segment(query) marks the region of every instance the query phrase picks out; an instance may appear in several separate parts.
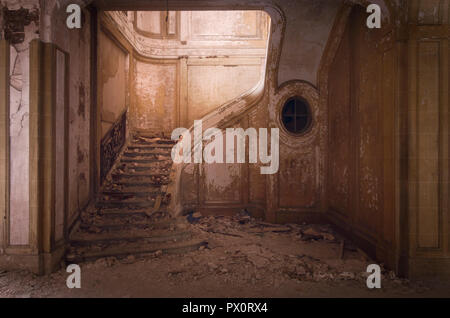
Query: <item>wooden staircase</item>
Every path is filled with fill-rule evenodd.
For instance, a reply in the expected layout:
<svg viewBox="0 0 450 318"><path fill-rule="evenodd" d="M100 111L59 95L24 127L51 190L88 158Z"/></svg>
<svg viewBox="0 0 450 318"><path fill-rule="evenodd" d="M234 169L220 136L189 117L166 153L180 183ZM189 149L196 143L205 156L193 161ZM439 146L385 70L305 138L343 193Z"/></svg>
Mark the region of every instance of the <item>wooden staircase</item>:
<svg viewBox="0 0 450 318"><path fill-rule="evenodd" d="M159 251L163 253L181 253L195 250L208 243L198 239L188 230L184 219L176 219L171 217L167 210L170 199L166 192L172 162L171 157L171 150L175 142L163 136L150 135L141 133L134 133L124 152L119 157L110 174L107 178L94 205L87 208L81 215L81 221L78 228L70 237L70 246L65 258L67 262L75 263L113 256L119 259L131 256L139 257Z"/></svg>

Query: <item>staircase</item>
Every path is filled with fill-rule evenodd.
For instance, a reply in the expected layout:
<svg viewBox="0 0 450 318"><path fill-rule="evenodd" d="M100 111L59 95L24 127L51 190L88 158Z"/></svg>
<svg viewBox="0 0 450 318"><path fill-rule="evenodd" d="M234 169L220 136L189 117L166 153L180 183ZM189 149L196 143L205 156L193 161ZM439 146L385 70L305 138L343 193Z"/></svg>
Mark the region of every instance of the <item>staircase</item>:
<svg viewBox="0 0 450 318"><path fill-rule="evenodd" d="M195 250L207 243L196 238L188 231L184 220L175 219L170 216L167 209L170 198L166 193L172 161L170 152L175 142L165 137L140 133L134 133L124 152L120 155L103 185L99 196L94 205L89 207L82 213L79 228L70 236L70 246L65 261L75 263L113 256L119 259L131 256L138 257L157 252L168 253L181 253Z"/></svg>

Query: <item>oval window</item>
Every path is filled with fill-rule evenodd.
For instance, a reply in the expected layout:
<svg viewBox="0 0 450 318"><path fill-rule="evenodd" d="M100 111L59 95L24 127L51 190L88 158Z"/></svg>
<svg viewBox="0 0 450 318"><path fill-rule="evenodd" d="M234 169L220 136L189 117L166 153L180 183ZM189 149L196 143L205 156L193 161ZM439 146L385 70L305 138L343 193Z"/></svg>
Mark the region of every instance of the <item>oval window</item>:
<svg viewBox="0 0 450 318"><path fill-rule="evenodd" d="M305 99L298 97L290 97L285 103L282 109L281 118L283 124L286 130L293 134L299 135L307 131L311 125L311 113L309 105Z"/></svg>

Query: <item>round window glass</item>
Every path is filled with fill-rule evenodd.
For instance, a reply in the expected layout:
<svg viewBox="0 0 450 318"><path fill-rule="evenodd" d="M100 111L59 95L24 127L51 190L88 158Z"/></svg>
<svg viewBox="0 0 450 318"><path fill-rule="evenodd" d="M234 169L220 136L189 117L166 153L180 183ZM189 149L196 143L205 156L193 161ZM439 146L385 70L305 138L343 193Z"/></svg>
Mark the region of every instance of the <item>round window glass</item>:
<svg viewBox="0 0 450 318"><path fill-rule="evenodd" d="M285 129L291 133L296 134L301 134L307 131L311 124L311 113L309 105L305 99L297 97L292 97L287 100L284 105L282 109L281 119Z"/></svg>

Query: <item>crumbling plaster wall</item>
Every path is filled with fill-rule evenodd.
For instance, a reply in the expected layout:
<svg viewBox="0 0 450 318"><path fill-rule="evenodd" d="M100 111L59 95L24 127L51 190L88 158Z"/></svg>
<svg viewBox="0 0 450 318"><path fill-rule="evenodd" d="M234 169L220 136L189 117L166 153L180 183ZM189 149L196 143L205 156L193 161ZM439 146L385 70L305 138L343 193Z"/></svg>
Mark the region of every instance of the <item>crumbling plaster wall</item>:
<svg viewBox="0 0 450 318"><path fill-rule="evenodd" d="M319 91L316 85L319 65L313 70L301 67L302 75L293 75L279 87L279 64L286 63L295 69L296 63L313 63L320 61L333 21L330 22L320 14L327 12L333 16L337 13L338 4L334 2L321 1L321 10L317 9L317 2L304 1L302 9L284 11L284 4L279 4L283 11L279 12L278 7L269 5L265 9L270 14L272 21L271 37L268 50L269 55L264 83L251 92L240 96L203 118L204 130L210 127L226 128L231 127L280 128L280 167L277 173L270 175L261 175L260 170L261 163L255 164L235 164L229 165L189 164L175 167L174 173L180 180L180 184L174 184L172 188L175 199L172 206L177 213L187 209L193 208L209 213L223 212L233 213L245 207L255 216L261 216L271 221L282 222L294 222L304 220L318 221L321 217L319 212L325 212L325 180L326 122L326 107L320 99ZM310 105L313 118L313 128L301 137L296 137L286 132L281 124L279 115L284 102L293 95L303 96ZM298 42L311 30L320 46L316 46L317 51L306 60L291 62L285 60L282 53L287 42L294 40ZM306 10L311 14L307 17L309 25L300 35L292 30L287 34L286 24L294 15ZM311 42L305 41L304 46L296 50L305 51L311 46ZM324 33L313 30L318 26L323 27ZM311 71L315 76L306 75ZM314 79L309 82L303 78ZM229 176L223 179L222 175Z"/></svg>
<svg viewBox="0 0 450 318"><path fill-rule="evenodd" d="M11 46L10 53L10 157L9 219L9 240L8 245L29 245L29 225L30 221L29 208L29 194L28 187L24 186L29 184L29 157L27 157L29 146L29 45L32 40L39 37L39 18L40 12L38 1L2 1L2 37L9 41Z"/></svg>
<svg viewBox="0 0 450 318"><path fill-rule="evenodd" d="M219 106L254 87L261 78L264 70L269 20L267 15L261 11L223 11L218 13L210 12L206 14L200 11L189 11L173 12L176 17L170 21L174 24L172 36L165 35L164 16L165 12L154 11L140 12L128 12L128 16L116 11L102 14L102 25L108 25L119 32L133 47L135 51L133 55L131 73L133 84L129 115L131 128L165 132L170 134L173 129L181 126L190 127L195 119L199 119ZM219 18L221 22L216 23Z"/></svg>
<svg viewBox="0 0 450 318"><path fill-rule="evenodd" d="M329 78L329 131L330 135L328 147L330 159L328 169L328 192L330 216L343 222L354 231L362 232L365 238L372 243L383 256L388 265L394 266L395 262L393 257L396 241L395 180L396 176L395 161L395 111L398 106L395 100L395 84L398 76L397 51L392 32L392 26L386 23L380 31L369 30L365 26L366 14L363 7L355 6L349 16L343 38L332 65Z"/></svg>
<svg viewBox="0 0 450 318"><path fill-rule="evenodd" d="M157 132L164 132L169 135L178 125L178 107L179 85L177 80L179 67L177 62L163 61L160 60L155 62L147 60L142 60L134 59L134 72L133 76L134 84L134 100L130 112L131 124L132 128L137 129L149 130Z"/></svg>
<svg viewBox="0 0 450 318"><path fill-rule="evenodd" d="M64 25L64 8L68 1L44 1L41 8L42 22L40 28L42 40L55 43L63 50L69 52L71 56L69 100L70 143L69 152L69 197L70 215L74 215L87 199L89 187L88 149L89 145L89 112L86 106L90 100L88 80L89 75L88 64L88 43L89 23L88 12L84 11L85 17L84 27L80 30L68 30ZM303 44L301 51L306 50L310 47L315 46L314 60L318 59L327 39L327 25L331 24L329 17L337 10L337 2L324 0L318 2L305 1L300 11L289 9L288 5L295 5L296 1L286 2L270 2L267 8L268 11L276 11L278 5L286 16L275 21L279 30L271 35L280 37L274 41L279 44L272 47L273 58L270 64L266 84L270 83L276 79L276 83L288 79L278 67L283 70L287 64L294 68L296 63L289 62L289 52L296 51L290 49L289 43L298 42ZM258 107L268 126L279 126L277 119L276 109L284 95L277 95L276 89L277 85L271 85L271 92L263 98L263 107ZM301 41L308 34L306 30L299 35L291 23L297 19L304 19L305 15L299 18L298 13L306 10L311 14L307 17L311 22L309 26L323 28L318 34L317 40L322 44L317 46L311 41ZM307 69L308 75L301 73L307 68L302 68L296 73L290 73L289 79L310 80L312 85L306 84L309 88L295 88L300 90L304 89L311 90L315 82L310 74L317 73L317 69ZM315 146L311 146L307 152L314 153L313 166L320 169L321 165L316 162L321 155L322 150L317 147L317 140L313 138ZM321 173L315 170L315 176L311 178L300 178L300 180L313 180L316 185L311 188L320 189ZM281 151L288 152L295 158L295 148ZM312 206L315 199L306 200L306 206ZM288 136L284 142L285 148L290 142ZM265 3L253 4L264 9ZM205 5L211 4L213 8L215 3L206 1ZM270 189L271 197L275 190ZM235 3L237 9L240 3ZM281 36L286 36L283 42ZM317 65L319 63L315 62L311 64ZM281 61L277 57L281 55ZM288 31L283 33L284 29Z"/></svg>
<svg viewBox="0 0 450 318"><path fill-rule="evenodd" d="M203 118L204 122L204 130L212 126L224 127L232 123L238 123L254 110L262 117L263 127L278 127L281 131L280 150L281 156L279 172L275 175L258 177L266 191L260 197L266 218L275 221L285 221L309 218L317 220L317 216L326 210L326 191L325 186L326 174L327 120L327 97L328 56L324 56L327 45L332 46L341 39L330 38L330 33L337 14L343 1L327 0L312 1L308 0L228 1L196 1L195 7L212 9L230 6L234 9L263 9L271 15L272 25L268 60L264 88L257 88L252 92L220 107ZM203 205L208 199L202 200L200 195L204 194L205 180L215 179L203 173L202 166L192 167L189 165L175 169L177 183L173 184L174 198L174 207L177 212L184 207L183 196L195 205L213 210L219 206L213 204ZM284 132L279 119L280 106L292 94L306 95L313 110L313 128L306 136L294 137ZM254 183L245 182L247 174L244 167L244 172L221 185L223 189L232 191L237 179L241 179L242 190L252 191ZM133 1L131 5L135 9L163 9L163 2L151 4L144 1ZM172 9L189 10L189 3L172 4ZM389 19L389 8L380 0L384 19ZM121 0L113 0L108 3L108 9L113 9ZM222 202L224 206L236 206L235 199ZM250 201L240 200L240 207L248 205ZM402 1L393 1L395 7ZM117 9L124 9L123 3ZM256 99L257 91L261 94ZM236 198L230 194L229 198Z"/></svg>
<svg viewBox="0 0 450 318"><path fill-rule="evenodd" d="M296 79L306 81L313 85L317 85L317 75L324 50L338 9L342 1L330 0L321 0L317 1L305 0L288 0L286 1L277 1L286 15L286 24L285 37L283 41L278 72L278 85L290 80Z"/></svg>
<svg viewBox="0 0 450 318"><path fill-rule="evenodd" d="M88 203L90 190L90 160L89 155L90 139L90 102L91 98L90 85L90 12L83 8L83 28L69 30L66 25L66 8L69 3L78 3L85 9L85 1L47 0L41 2L42 6L42 21L40 31L42 41L54 43L63 51L69 53L70 64L67 76L69 80L68 98L69 134L68 155L69 183L68 206L68 227L74 222L79 212Z"/></svg>
<svg viewBox="0 0 450 318"><path fill-rule="evenodd" d="M101 118L101 137L103 138L113 125L128 108L129 90L128 74L129 68L128 64L129 60L128 52L118 44L101 29L98 34L98 48L99 70L99 87L97 99Z"/></svg>
<svg viewBox="0 0 450 318"><path fill-rule="evenodd" d="M181 173L181 202L180 206L193 207L206 212L225 210L232 212L245 207L255 215L262 216L271 221L284 222L307 220L318 221L321 217L319 212L325 212L325 161L327 125L326 118L326 105L320 103L318 84L319 66L333 21L340 3L336 1L283 1L280 5L282 13L272 7L266 8L271 14L272 26L264 92L257 103L249 104L247 110L240 116L238 107L227 116L223 106L216 114L220 119L216 124L224 128L233 123L238 123L242 127L280 128L280 166L278 172L273 175L260 175L260 164L234 164L238 169L220 184L221 199L217 201L206 191L209 187L218 188L216 182L222 167L207 170L205 163L196 169L188 165ZM295 95L304 97L310 105L312 113L312 129L304 135L296 137L285 131L281 123L279 115L284 102L290 97ZM239 198L232 195L237 187L240 194ZM235 101L238 105L245 97L240 97ZM296 20L302 20L300 28Z"/></svg>
<svg viewBox="0 0 450 318"><path fill-rule="evenodd" d="M280 129L280 169L274 176L264 176L260 174L258 165L236 164L188 165L180 175L179 194L181 210L191 207L210 212L228 210L228 212L246 207L258 214L274 220L298 220L305 217L318 220L317 212L324 212L324 197L326 130L326 107L319 107L319 94L315 86L320 61L333 21L339 5L336 1L302 1L301 8L288 7L286 12L280 13L276 7L268 7L276 16L273 22L271 59L266 74L265 90L259 101L246 110L245 114L239 115L240 111L236 109L227 115L224 109L245 100L247 95L243 95L223 105L203 118L204 122L207 118L221 128L225 128L232 124L238 127L276 127ZM279 119L282 103L292 95L301 95L308 99L313 112L313 129L304 136L295 137L284 131ZM301 79L301 83L289 81L278 89L280 71L277 64L294 71L289 74L289 80ZM292 29L298 27L294 22L291 26L289 17L294 11L298 15L301 11L301 17L290 18L308 20L308 26L302 25L302 33ZM284 54L286 44L288 51L306 52L302 60L291 61ZM306 63L308 67L295 68L298 63ZM285 33L287 20L291 31ZM297 2L288 2L290 6L295 6ZM280 6L284 9L287 4L283 2ZM306 37L314 35L314 41ZM294 38L296 46L290 46ZM249 95L254 95L257 88ZM288 79L282 75L281 80Z"/></svg>
<svg viewBox="0 0 450 318"><path fill-rule="evenodd" d="M0 264L8 268L28 268L37 273L54 269L64 251L64 239L70 226L74 223L81 208L85 206L89 198L90 184L89 148L90 144L90 81L89 66L90 41L89 12L84 10L84 24L82 30L69 30L66 26L66 6L69 1L8 0L2 2L2 35L11 45L10 56L9 141L9 180L5 180L8 201L5 205L6 214L5 239L6 255L0 259ZM54 105L56 112L50 116L42 116L45 110L51 109ZM39 255L46 251L44 259ZM68 155L64 153L63 148L67 149ZM53 137L55 142L49 147Z"/></svg>

